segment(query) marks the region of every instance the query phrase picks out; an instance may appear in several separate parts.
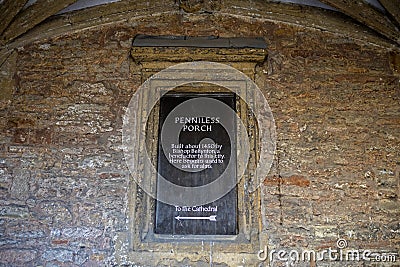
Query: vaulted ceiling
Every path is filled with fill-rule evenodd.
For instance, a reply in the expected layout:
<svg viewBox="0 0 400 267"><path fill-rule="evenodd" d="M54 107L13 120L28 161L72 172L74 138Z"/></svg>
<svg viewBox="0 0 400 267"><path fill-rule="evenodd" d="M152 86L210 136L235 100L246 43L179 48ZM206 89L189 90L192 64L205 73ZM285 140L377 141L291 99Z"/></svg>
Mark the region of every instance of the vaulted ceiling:
<svg viewBox="0 0 400 267"><path fill-rule="evenodd" d="M237 0L233 1L223 0L172 0L160 1L148 0L144 1L132 0L0 0L0 46L13 48L11 44L28 36L32 39L43 30L56 32L60 32L60 29L71 30L75 27L69 27L75 22L85 26L89 21L104 24L107 17L136 9L138 6L143 7L154 5L160 5L161 1L172 10L174 9L180 12L218 12L218 6L224 5L233 8L240 6L263 13L268 19L304 25L334 32L342 31L341 26L337 24L324 22L324 16L334 16L336 20L341 20L345 24L354 25L354 30L358 32L366 31L394 47L400 48L400 0L314 0L283 0L279 1L257 0ZM348 34L352 35L350 29ZM203 9L208 6L208 10Z"/></svg>

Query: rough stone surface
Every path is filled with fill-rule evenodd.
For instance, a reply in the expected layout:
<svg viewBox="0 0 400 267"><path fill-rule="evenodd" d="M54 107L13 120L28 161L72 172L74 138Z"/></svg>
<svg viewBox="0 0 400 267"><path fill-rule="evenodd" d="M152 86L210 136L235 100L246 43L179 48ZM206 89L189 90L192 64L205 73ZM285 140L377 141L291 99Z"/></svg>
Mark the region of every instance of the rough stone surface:
<svg viewBox="0 0 400 267"><path fill-rule="evenodd" d="M141 73L130 57L130 44L135 34L204 36L216 34L229 37L264 36L268 45L268 60L257 68L256 82L263 92L274 114L278 133L277 153L273 168L262 186L263 228L260 237L269 249L316 249L335 248L338 237L347 240L349 248L368 249L378 252L399 253L400 244L399 225L400 98L399 77L390 61L393 57L392 51L331 34L278 23L218 15L164 15L131 18L130 23L117 23L19 47L13 76L3 75L1 83L14 86L1 100L0 148L0 266L116 266L116 241L119 235L126 234L129 208L126 200L131 177L125 163L121 145L122 116L131 97L141 82ZM196 264L186 255L181 259L167 258L157 259L161 266L208 266L213 263L212 250ZM150 266L145 262L132 262L126 259L126 266ZM325 266L343 266L342 262L325 262ZM301 263L297 266L316 266L314 262ZM215 262L215 266L226 266L223 259ZM274 266L285 266L284 262L276 261ZM121 256L118 263L125 264ZM128 249L128 243L120 246ZM350 266L364 266L359 263Z"/></svg>

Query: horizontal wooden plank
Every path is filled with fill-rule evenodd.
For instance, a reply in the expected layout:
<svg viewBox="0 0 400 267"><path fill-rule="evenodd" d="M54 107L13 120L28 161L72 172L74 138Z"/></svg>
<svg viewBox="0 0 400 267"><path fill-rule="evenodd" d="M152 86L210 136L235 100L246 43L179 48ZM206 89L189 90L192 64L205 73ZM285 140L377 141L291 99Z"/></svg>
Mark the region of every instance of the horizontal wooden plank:
<svg viewBox="0 0 400 267"><path fill-rule="evenodd" d="M135 37L133 42L133 46L144 47L193 47L216 48L261 48L266 49L266 43L264 39L255 37L249 38L236 37L230 38L226 38L214 36L199 37L183 36L159 36L139 35Z"/></svg>

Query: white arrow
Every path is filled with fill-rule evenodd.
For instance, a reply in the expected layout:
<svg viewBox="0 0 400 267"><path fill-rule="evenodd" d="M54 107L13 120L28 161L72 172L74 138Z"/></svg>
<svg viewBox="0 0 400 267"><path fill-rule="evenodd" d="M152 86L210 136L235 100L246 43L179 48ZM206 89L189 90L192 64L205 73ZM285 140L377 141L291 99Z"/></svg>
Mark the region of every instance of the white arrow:
<svg viewBox="0 0 400 267"><path fill-rule="evenodd" d="M214 215L207 217L182 217L179 215L174 218L180 221L181 220L203 220L216 221L216 216L218 215Z"/></svg>

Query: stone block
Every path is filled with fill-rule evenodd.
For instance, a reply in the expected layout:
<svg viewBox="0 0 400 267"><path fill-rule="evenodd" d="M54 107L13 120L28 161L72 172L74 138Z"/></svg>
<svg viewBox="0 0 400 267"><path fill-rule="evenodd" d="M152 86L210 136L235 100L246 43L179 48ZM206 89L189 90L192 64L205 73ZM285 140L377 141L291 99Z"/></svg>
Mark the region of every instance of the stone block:
<svg viewBox="0 0 400 267"><path fill-rule="evenodd" d="M25 266L29 265L30 262L34 261L37 256L37 251L29 249L3 249L1 250L0 251L0 264L4 266Z"/></svg>
<svg viewBox="0 0 400 267"><path fill-rule="evenodd" d="M62 263L69 262L73 262L74 258L74 252L70 250L64 249L49 249L45 251L44 252L41 256L41 257L43 260L44 261L53 261L55 260Z"/></svg>

